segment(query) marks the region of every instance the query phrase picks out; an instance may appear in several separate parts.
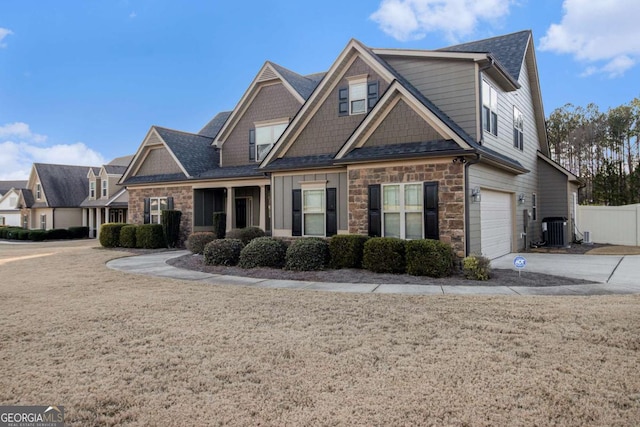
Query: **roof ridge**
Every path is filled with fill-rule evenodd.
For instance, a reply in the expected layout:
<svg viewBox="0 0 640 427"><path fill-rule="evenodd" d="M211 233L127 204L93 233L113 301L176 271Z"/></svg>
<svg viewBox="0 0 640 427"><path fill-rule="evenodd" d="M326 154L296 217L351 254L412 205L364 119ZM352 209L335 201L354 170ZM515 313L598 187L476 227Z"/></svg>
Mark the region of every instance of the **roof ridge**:
<svg viewBox="0 0 640 427"><path fill-rule="evenodd" d="M504 38L516 35L517 34L526 33L533 34L531 29L526 30L521 30L506 34L494 36L482 39L474 40L447 46L446 47L435 49L439 51L466 45L469 44L474 44L482 42L486 42L501 38Z"/></svg>
<svg viewBox="0 0 640 427"><path fill-rule="evenodd" d="M192 136L196 136L204 138L213 139L213 138L197 133L194 133L170 128L154 125L151 127L158 129L166 130L172 132L187 134Z"/></svg>

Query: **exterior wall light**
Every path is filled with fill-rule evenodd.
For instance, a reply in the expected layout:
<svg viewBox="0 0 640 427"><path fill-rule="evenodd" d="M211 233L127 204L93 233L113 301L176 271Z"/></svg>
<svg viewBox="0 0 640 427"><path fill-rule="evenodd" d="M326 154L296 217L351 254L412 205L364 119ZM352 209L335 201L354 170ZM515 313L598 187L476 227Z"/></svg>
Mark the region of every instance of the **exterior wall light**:
<svg viewBox="0 0 640 427"><path fill-rule="evenodd" d="M518 197L518 203L520 204L524 204L525 202L525 195L524 193L520 193L520 195Z"/></svg>
<svg viewBox="0 0 640 427"><path fill-rule="evenodd" d="M471 193L472 201L474 202L480 202L481 200L481 195L480 188L478 187L473 188Z"/></svg>

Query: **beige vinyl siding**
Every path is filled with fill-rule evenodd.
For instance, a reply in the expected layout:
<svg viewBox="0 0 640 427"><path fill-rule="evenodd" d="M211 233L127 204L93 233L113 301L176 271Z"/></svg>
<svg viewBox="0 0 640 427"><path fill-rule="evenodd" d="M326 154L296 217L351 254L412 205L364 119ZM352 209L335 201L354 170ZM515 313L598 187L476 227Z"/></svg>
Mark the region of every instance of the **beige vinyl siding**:
<svg viewBox="0 0 640 427"><path fill-rule="evenodd" d="M470 61L426 58L399 58L387 57L387 62L409 81L417 89L453 120L457 123L473 138L477 140L478 103L476 99L476 83L477 77L475 64Z"/></svg>
<svg viewBox="0 0 640 427"><path fill-rule="evenodd" d="M567 176L542 160L539 160L539 186L538 207L539 216L543 217L556 216L562 216L568 218L569 208L571 202L569 186L567 184Z"/></svg>
<svg viewBox="0 0 640 427"><path fill-rule="evenodd" d="M82 225L82 208L56 208L54 212L54 228L65 228L80 226Z"/></svg>
<svg viewBox="0 0 640 427"><path fill-rule="evenodd" d="M236 124L233 130L225 141L221 149L222 166L232 166L243 165L253 163L249 161L249 130L255 127L254 123L262 121L281 119L292 119L295 115L301 106L297 99L286 89L282 83L268 84L260 88L248 107Z"/></svg>
<svg viewBox="0 0 640 427"><path fill-rule="evenodd" d="M182 173L182 171L166 148L161 148L151 149L149 153L144 160L144 162L136 173L135 176L146 176L162 174L167 174Z"/></svg>
<svg viewBox="0 0 640 427"><path fill-rule="evenodd" d="M272 178L272 188L271 186L273 208L272 217L274 232L280 235L290 235L292 226L292 190L301 188L300 182L311 181L327 181L326 188L337 188L338 232L344 232L348 229L347 176L346 172L324 173L320 172L295 175L280 175L274 174Z"/></svg>

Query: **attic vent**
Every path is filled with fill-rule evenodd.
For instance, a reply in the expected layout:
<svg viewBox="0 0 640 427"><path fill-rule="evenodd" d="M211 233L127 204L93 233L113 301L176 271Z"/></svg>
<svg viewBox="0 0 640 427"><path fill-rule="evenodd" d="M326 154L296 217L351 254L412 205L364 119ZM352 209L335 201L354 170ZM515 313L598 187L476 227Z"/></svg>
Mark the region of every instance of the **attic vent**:
<svg viewBox="0 0 640 427"><path fill-rule="evenodd" d="M260 75L258 79L258 82L266 81L275 79L278 77L277 76L271 67L266 67Z"/></svg>

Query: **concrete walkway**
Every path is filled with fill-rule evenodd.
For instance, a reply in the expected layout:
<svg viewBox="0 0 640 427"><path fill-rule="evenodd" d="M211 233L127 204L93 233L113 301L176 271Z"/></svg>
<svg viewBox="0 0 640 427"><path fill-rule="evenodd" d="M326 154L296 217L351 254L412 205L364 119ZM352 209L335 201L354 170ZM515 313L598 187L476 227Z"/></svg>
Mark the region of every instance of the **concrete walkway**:
<svg viewBox="0 0 640 427"><path fill-rule="evenodd" d="M213 274L177 268L167 264L166 260L187 254L187 251L171 251L145 255L125 257L112 260L107 263L107 267L129 273L195 281L217 285L238 285L265 288L280 288L343 292L368 293L387 293L421 295L441 295L445 294L468 295L574 295L640 294L640 255L632 256L605 256L546 254L524 254L527 260L526 271L536 272L600 282L595 284L537 287L499 286L485 286L479 285L457 286L391 284L355 284L266 279ZM500 269L513 269L514 253L492 261L492 267Z"/></svg>

